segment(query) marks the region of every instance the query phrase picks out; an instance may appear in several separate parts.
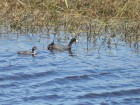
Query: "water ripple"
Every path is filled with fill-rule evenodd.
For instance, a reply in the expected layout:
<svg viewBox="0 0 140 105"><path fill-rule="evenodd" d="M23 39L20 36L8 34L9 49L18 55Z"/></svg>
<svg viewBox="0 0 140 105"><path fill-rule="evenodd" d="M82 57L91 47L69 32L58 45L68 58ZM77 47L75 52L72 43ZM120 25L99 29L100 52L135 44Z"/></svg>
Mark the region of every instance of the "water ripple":
<svg viewBox="0 0 140 105"><path fill-rule="evenodd" d="M5 75L0 77L1 82L2 81L6 81L17 80L17 81L22 80L26 80L36 78L45 77L50 75L54 75L58 73L57 72L51 71L48 71L44 72L39 72L30 74L28 73L29 74L21 73L16 73L13 75Z"/></svg>
<svg viewBox="0 0 140 105"><path fill-rule="evenodd" d="M132 96L139 95L140 93L140 88L136 88L138 89L123 90L116 91L110 92L96 93L90 93L80 96L77 97L81 99L82 98L99 98L110 97L114 97L125 96L129 96L127 95Z"/></svg>
<svg viewBox="0 0 140 105"><path fill-rule="evenodd" d="M64 98L62 96L58 95L41 95L39 96L35 96L25 97L21 98L25 101L29 101L40 100L40 99L43 100L54 100L55 101L57 99Z"/></svg>

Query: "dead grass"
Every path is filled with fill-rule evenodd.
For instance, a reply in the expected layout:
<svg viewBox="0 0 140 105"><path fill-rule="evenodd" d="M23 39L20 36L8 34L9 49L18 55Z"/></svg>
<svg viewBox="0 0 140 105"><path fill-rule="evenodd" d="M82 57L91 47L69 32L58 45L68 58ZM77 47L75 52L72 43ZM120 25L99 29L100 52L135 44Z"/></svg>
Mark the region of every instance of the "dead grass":
<svg viewBox="0 0 140 105"><path fill-rule="evenodd" d="M139 40L140 32L140 20L139 22L140 16L140 1L138 0L75 0L22 0L1 0L0 5L0 22L1 24L6 23L10 25L11 29L13 29L17 31L20 31L20 33L36 33L38 29L39 31L45 29L48 33L48 29L55 33L59 31L64 31L70 33L74 33L78 34L81 33L88 34L91 38L95 38L95 35L101 35L106 33L111 34L118 34L114 36L120 35L120 33L125 35L125 36L127 40L131 36L135 37L130 39L137 40Z"/></svg>

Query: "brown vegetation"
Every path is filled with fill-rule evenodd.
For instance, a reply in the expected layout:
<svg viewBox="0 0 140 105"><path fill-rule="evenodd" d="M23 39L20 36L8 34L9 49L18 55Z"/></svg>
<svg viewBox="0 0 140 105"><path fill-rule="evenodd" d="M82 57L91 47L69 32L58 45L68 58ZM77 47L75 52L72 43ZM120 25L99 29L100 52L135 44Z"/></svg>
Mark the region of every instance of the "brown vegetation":
<svg viewBox="0 0 140 105"><path fill-rule="evenodd" d="M139 22L140 16L140 1L138 0L1 0L0 5L0 20L1 24L6 23L10 25L12 29L19 30L24 33L26 32L30 32L34 33L35 32L42 27L55 32L59 31L63 31L77 33L85 33L92 36L99 35L103 34L104 32L113 34L122 33L128 37L132 36L136 36L138 41L140 34L140 20Z"/></svg>

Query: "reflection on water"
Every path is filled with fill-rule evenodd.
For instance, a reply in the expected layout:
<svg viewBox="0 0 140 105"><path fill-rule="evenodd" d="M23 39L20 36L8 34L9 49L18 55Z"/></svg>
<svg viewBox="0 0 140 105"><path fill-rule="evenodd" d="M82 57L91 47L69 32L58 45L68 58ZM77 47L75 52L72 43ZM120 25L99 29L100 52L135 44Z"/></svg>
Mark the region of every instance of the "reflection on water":
<svg viewBox="0 0 140 105"><path fill-rule="evenodd" d="M6 105L10 104L19 105L19 104L24 105L62 105L108 105L140 105L140 69L140 55L131 48L124 42L119 39L111 38L110 39L98 38L98 40L94 41L87 42L86 37L78 37L79 42L72 46L72 52L70 55L67 51L63 52L51 52L47 50L47 45L52 42L52 38L48 39L43 37L40 38L38 35L34 36L24 36L14 37L12 36L8 38L4 38L0 40L0 78L0 101L1 105ZM16 51L23 50L31 50L32 46L38 46L37 54L38 53L35 57L23 55L18 55ZM67 44L70 40L65 40L59 41L55 40L56 43Z"/></svg>

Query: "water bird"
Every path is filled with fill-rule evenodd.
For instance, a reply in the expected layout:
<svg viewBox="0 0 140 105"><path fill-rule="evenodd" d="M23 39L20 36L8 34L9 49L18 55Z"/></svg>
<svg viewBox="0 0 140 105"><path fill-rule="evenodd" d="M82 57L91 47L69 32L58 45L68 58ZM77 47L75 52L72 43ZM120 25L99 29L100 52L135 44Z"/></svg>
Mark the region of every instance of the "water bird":
<svg viewBox="0 0 140 105"><path fill-rule="evenodd" d="M48 46L48 50L53 51L53 50L58 51L67 51L65 50L71 51L71 47L73 43L73 42L77 42L78 40L76 38L72 38L69 43L70 44L63 46L65 45L59 45L54 43L54 41L50 44Z"/></svg>
<svg viewBox="0 0 140 105"><path fill-rule="evenodd" d="M33 46L32 49L32 51L20 51L16 52L19 54L26 55L36 55L37 54L35 50L38 48L35 46Z"/></svg>

